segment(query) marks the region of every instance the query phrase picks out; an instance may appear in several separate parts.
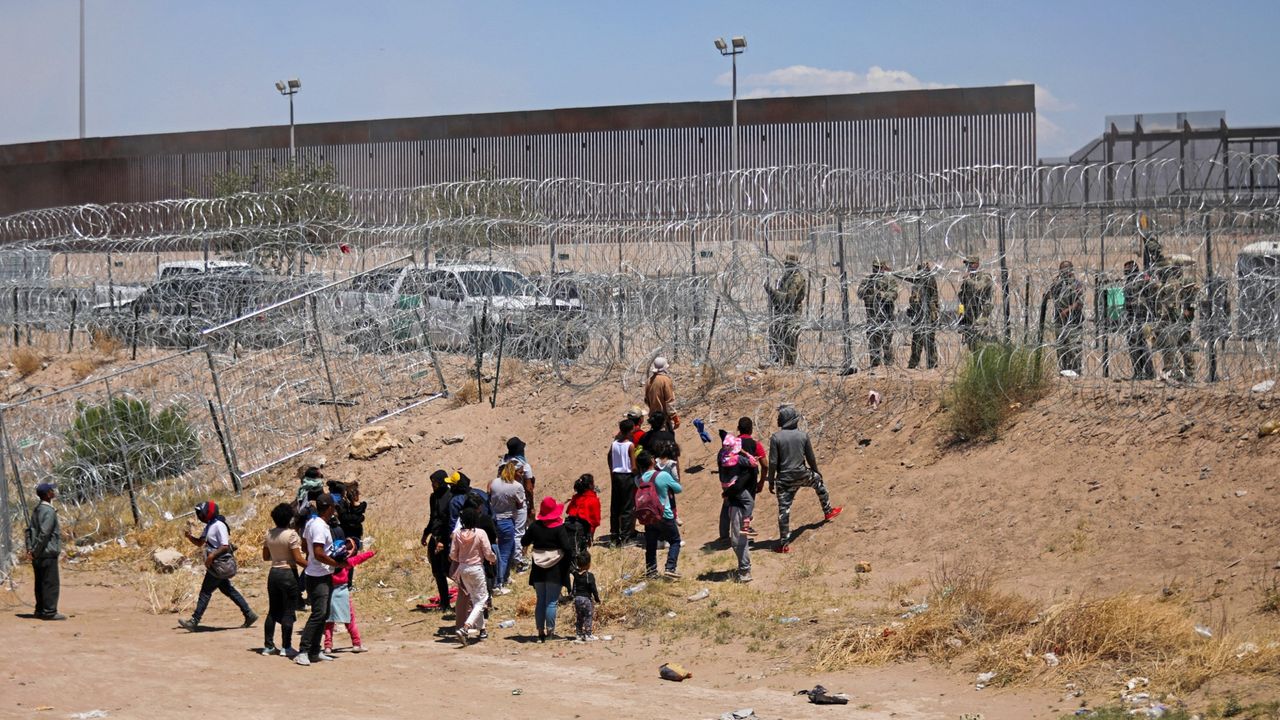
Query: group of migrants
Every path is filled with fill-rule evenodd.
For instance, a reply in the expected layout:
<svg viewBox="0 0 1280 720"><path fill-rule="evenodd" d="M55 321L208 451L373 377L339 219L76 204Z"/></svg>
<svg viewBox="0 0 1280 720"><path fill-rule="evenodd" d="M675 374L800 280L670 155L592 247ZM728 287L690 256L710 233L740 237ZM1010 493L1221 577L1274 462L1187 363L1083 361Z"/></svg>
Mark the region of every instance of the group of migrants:
<svg viewBox="0 0 1280 720"><path fill-rule="evenodd" d="M594 641L594 615L602 595L592 571L591 550L603 521L601 500L592 473L580 474L567 501L537 497L535 474L522 439L512 436L488 483L475 483L462 470L432 472L427 524L421 537L438 594L418 608L454 613L453 633L463 646L488 637L486 621L496 596L510 594L513 575L526 572L536 597L534 616L538 642L556 638L558 606L564 593L573 599L576 641ZM378 550L364 548L364 523L368 506L357 483L326 479L320 466L306 463L299 471L300 484L294 502L280 503L270 513L273 525L262 540L260 558L270 566L266 586L268 602L261 655L282 655L303 666L334 660L334 629L342 624L351 638L351 652L364 653L353 596L357 566L374 558ZM678 498L689 481L676 431L681 425L667 359L655 358L644 391L645 407L632 407L620 420L606 454L610 478L607 544L618 549L642 544L647 578L678 579L683 525ZM777 498L779 536L774 551L789 553L794 538L789 514L800 489L813 488L827 523L843 511L831 501L808 434L798 428L802 417L793 406L783 405L767 443L755 438L752 418L741 417L732 430L720 429L715 478L721 499L717 544L736 553L736 581L751 582L750 542L758 533L754 522L757 498L767 487ZM243 628L252 627L260 618L232 582L239 570L229 525L215 501L209 499L192 509L201 531L185 530L185 539L200 549L205 572L193 614L178 624L192 632L204 629L203 618L215 591L227 596L243 614ZM53 484L40 484L28 536L28 552L36 573L36 618L65 620L57 610L60 544ZM296 614L309 608L306 619L294 645ZM713 441L700 420L693 422L703 443ZM665 544L666 558L660 570L658 552Z"/></svg>
<svg viewBox="0 0 1280 720"><path fill-rule="evenodd" d="M1196 345L1192 332L1197 310L1212 302L1192 277L1192 259L1185 255L1165 255L1154 232L1140 234L1142 263L1132 259L1125 263L1122 284L1109 285L1100 277L1099 330L1119 330L1124 334L1134 380L1156 379L1154 358L1158 350L1164 379L1176 382L1194 381L1196 374ZM898 322L897 306L902 280L911 286L904 318L910 329L910 355L906 368L935 368L938 363L937 331L942 313L938 283L941 268L928 261L920 262L913 271L895 271L884 259L876 258L855 292L864 305L870 368L894 365L894 332ZM1050 324L1059 370L1083 375L1086 291L1070 260L1061 260L1056 276L1041 298L1041 309ZM794 366L808 286L796 255L787 255L778 287L766 286L770 309L769 344L771 361ZM957 292L956 321L962 342L970 352L998 340L993 320L994 283L991 274L981 269L981 257L972 254L964 258L964 274Z"/></svg>

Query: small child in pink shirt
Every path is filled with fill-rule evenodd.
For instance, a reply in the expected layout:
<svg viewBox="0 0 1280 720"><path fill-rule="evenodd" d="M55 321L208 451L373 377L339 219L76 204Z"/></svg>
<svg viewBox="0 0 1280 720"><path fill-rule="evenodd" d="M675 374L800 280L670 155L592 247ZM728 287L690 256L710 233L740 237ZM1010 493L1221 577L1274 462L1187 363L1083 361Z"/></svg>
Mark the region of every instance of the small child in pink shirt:
<svg viewBox="0 0 1280 720"><path fill-rule="evenodd" d="M344 623L353 643L352 653L361 653L367 651L361 641L348 585L350 569L374 557L377 553L376 549L355 554L348 558L348 565L336 570L333 574L333 587L330 600L330 612L325 626L323 642L324 652L331 653L334 628L337 623Z"/></svg>

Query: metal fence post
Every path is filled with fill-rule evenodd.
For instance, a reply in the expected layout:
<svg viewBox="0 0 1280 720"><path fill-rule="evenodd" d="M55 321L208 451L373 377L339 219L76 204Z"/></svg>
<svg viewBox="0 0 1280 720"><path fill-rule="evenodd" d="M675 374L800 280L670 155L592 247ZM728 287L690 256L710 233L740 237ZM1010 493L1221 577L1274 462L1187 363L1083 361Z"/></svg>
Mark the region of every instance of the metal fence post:
<svg viewBox="0 0 1280 720"><path fill-rule="evenodd" d="M440 386L440 392L448 397L448 389L434 345L430 338L429 328L421 310L421 304L414 307L421 332Z"/></svg>
<svg viewBox="0 0 1280 720"><path fill-rule="evenodd" d="M999 261L1002 295L1003 335L1004 342L1008 344L1011 340L1010 307L1010 277L1006 254L1005 217L1002 212L998 214L998 241Z"/></svg>
<svg viewBox="0 0 1280 720"><path fill-rule="evenodd" d="M0 575L7 574L12 566L11 560L14 556L12 532L12 521L13 509L10 504L8 475L5 465L8 454L7 449L0 442ZM0 419L3 414L4 409L0 408ZM0 426L4 425L2 419L0 420Z"/></svg>
<svg viewBox="0 0 1280 720"><path fill-rule="evenodd" d="M851 317L847 269L843 234L842 217L837 216L836 229L839 277L841 297L842 329L842 343L843 359L842 372L848 374L853 370L853 359L851 329Z"/></svg>
<svg viewBox="0 0 1280 720"><path fill-rule="evenodd" d="M234 446L233 428L228 419L228 414L221 390L220 380L212 354L207 345L204 350L208 365L217 405L222 415L222 424L225 434L225 444L226 454L224 458L227 462L230 476L235 491L238 495L242 490L242 483L238 469L238 463Z"/></svg>
<svg viewBox="0 0 1280 720"><path fill-rule="evenodd" d="M313 328L315 332L317 346L322 362L330 392L330 401L340 431L345 431L345 427L338 404L336 387L325 349L317 314L315 296L311 294L309 301Z"/></svg>

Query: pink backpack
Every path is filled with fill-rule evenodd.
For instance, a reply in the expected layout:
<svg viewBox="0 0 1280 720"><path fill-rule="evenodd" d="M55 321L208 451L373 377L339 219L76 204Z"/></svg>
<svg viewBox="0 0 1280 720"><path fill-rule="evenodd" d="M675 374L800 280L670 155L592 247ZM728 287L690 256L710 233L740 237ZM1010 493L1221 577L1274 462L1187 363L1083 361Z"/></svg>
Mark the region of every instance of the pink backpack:
<svg viewBox="0 0 1280 720"><path fill-rule="evenodd" d="M634 499L634 515L637 521L646 526L658 524L663 520L664 510L653 480L656 476L656 471L651 470L645 473L637 484Z"/></svg>

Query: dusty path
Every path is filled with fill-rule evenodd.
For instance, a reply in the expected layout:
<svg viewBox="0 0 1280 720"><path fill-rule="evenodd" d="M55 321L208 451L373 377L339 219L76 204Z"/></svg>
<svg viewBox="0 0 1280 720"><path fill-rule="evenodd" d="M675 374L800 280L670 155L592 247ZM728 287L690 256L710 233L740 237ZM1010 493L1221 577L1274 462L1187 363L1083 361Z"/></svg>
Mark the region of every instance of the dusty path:
<svg viewBox="0 0 1280 720"><path fill-rule="evenodd" d="M916 720L955 719L963 713L981 712L987 720L1054 718L1069 710L1051 693L980 691L932 667L914 665L819 675L771 671L770 662L748 655L740 648L691 649L686 653L634 635L621 634L611 642L584 646L563 642L540 646L521 642L513 631L497 630L489 641L467 648L425 637L403 641L402 617L392 622L364 621L371 652L360 656L341 653L337 662L301 669L281 658L263 658L250 651L262 641L260 628L190 634L175 628L176 615L154 616L142 610L136 589L111 585L111 578L72 570L64 574L63 607L74 616L66 623L47 623L16 617L30 609L6 590L0 620L0 643L11 651L2 673L0 717L62 717L102 709L112 718L192 717L216 707L219 717L296 718L301 703L316 701L318 689L355 688L340 715L353 718L599 718L716 718L728 711L751 706L760 718L835 718ZM795 689L818 682L852 695L849 706L820 708L792 695ZM658 680L656 670L662 656L678 658L696 671L694 678L679 685ZM221 596L215 597L206 621L231 626L239 617ZM431 616L418 627L428 632L437 619ZM323 704L335 706L334 693L326 692ZM17 596L29 603L29 584Z"/></svg>

